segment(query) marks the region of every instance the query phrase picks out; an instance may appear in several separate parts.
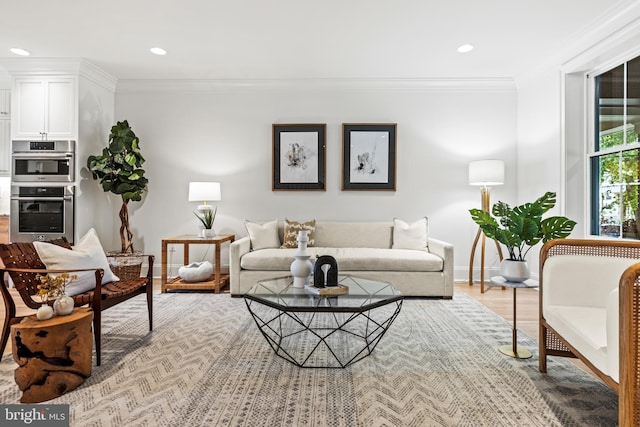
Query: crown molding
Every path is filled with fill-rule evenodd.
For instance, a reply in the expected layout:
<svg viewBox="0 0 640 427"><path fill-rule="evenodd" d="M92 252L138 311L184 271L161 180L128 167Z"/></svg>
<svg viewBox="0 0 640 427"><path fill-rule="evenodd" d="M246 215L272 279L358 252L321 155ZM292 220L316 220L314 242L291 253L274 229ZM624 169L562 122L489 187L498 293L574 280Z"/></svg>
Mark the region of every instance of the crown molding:
<svg viewBox="0 0 640 427"><path fill-rule="evenodd" d="M13 58L0 61L0 67L4 68L9 75L13 78L18 77L40 77L63 76L76 76L83 77L115 93L117 79L86 59L80 58Z"/></svg>
<svg viewBox="0 0 640 427"><path fill-rule="evenodd" d="M528 80L536 78L539 73L553 69L565 74L574 72L587 71L596 66L602 66L605 61L610 61L622 55L622 50L627 53L638 45L637 41L640 34L640 3L636 0L626 0L611 7L595 21L585 26L586 30L578 32L558 50L550 54L545 61L534 65L528 71L517 76L515 80L519 84Z"/></svg>
<svg viewBox="0 0 640 427"><path fill-rule="evenodd" d="M367 92L393 92L474 91L494 92L499 91L515 91L515 84L512 78L482 78L472 79L432 78L430 79L251 79L173 80L156 80L130 79L118 80L116 93L174 92L240 92L263 91L324 91L329 90Z"/></svg>

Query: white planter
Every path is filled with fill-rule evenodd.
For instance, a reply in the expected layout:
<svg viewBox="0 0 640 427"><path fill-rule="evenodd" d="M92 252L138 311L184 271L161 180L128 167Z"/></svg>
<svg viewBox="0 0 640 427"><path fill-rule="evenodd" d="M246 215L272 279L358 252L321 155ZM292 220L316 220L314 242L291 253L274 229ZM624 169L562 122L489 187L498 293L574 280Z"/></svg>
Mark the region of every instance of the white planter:
<svg viewBox="0 0 640 427"><path fill-rule="evenodd" d="M506 259L502 261L500 268L500 275L506 280L512 282L523 282L530 278L530 272L526 261L517 261Z"/></svg>

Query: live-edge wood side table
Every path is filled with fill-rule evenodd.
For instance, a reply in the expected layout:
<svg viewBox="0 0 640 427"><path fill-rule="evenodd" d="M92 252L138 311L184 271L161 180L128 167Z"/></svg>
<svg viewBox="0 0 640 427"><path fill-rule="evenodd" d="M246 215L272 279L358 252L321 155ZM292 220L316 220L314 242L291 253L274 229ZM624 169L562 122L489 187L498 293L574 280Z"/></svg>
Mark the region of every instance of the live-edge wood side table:
<svg viewBox="0 0 640 427"><path fill-rule="evenodd" d="M202 290L213 289L217 294L226 285L229 279L229 275L221 273L220 259L221 245L226 242L231 243L235 240L235 234L227 234L223 235L219 235L209 238L199 237L195 235L183 235L172 237L162 239L161 264L161 292L164 293L168 290L173 289ZM186 282L179 277L172 278L168 278L167 263L167 252L169 244L182 244L184 249L184 265L189 265L189 246L193 244L205 244L214 245L214 273L212 279L200 282Z"/></svg>
<svg viewBox="0 0 640 427"><path fill-rule="evenodd" d="M23 393L20 403L37 403L50 400L78 387L91 375L93 335L92 330L93 311L87 307L75 308L71 314L63 316L56 316L47 320L37 320L36 315L26 316L22 321L11 326L11 334L13 357L19 366L16 370L14 376L16 382Z"/></svg>

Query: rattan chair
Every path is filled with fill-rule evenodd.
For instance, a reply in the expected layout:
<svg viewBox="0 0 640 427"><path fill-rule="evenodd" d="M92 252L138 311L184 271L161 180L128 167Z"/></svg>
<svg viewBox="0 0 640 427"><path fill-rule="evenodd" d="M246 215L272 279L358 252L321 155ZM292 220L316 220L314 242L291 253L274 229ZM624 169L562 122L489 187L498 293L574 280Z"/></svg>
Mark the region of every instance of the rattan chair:
<svg viewBox="0 0 640 427"><path fill-rule="evenodd" d="M627 241L560 239L547 242L540 251L540 288L539 371L547 373L547 356L559 356L579 358L607 385L617 393L619 400L619 426L640 426L640 263L635 263L625 270L621 277L612 278L619 286L619 383L596 367L548 324L543 315L543 295L544 291L543 272L546 261L555 256L564 255L574 255L629 258L640 260L640 243Z"/></svg>
<svg viewBox="0 0 640 427"><path fill-rule="evenodd" d="M4 268L0 268L0 291L3 297L6 312L2 335L0 339L0 358L1 358L9 338L11 325L20 321L21 317L16 315L16 306L5 279L5 271L8 272L22 300L27 307L34 309L39 308L42 303L33 298L37 292L36 274L42 274L60 272L60 270L48 270L40 259L32 243L13 243L11 244L0 244L0 258L4 264ZM96 284L95 289L73 296L75 306L87 305L93 309L94 313L93 323L96 351L96 362L99 366L101 362L101 312L105 310L140 294L146 294L149 323L149 330L152 331L152 276L154 256L148 254L148 271L146 276L132 279L127 279L102 285L103 269L90 269L95 272ZM51 242L70 249L68 241L63 238Z"/></svg>

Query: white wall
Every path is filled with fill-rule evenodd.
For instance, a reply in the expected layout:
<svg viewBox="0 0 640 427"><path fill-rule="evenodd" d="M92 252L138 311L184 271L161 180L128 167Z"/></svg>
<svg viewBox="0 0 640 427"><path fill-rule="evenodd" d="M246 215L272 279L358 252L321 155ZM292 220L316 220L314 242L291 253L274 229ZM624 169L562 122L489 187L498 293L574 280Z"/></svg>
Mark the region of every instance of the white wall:
<svg viewBox="0 0 640 427"><path fill-rule="evenodd" d="M103 148L107 146L111 127L114 123L115 107L115 86L110 87L90 78L82 74L79 79L79 106L78 141L76 154L77 158L77 167L75 209L75 241L82 237L91 227L95 228L100 238L105 250L120 250L120 244L118 232L117 211L120 206L119 200L112 194L103 192L99 181L93 180L89 171L86 166L88 156L100 154Z"/></svg>
<svg viewBox="0 0 640 427"><path fill-rule="evenodd" d="M518 175L517 195L520 203L528 202L548 191L555 191L558 195L558 202L551 214L565 215L578 222L571 237L581 238L588 235L587 215L588 191L585 180L587 167L585 157L589 142L588 101L590 96L585 80L586 74L607 65L617 64L640 53L637 42L640 36L640 2L629 2L626 6L603 18L591 33L582 35L579 42L568 49L553 56L544 64L517 80L518 96L518 143L517 147ZM527 258L532 272L537 277L540 245L531 251Z"/></svg>
<svg viewBox="0 0 640 427"><path fill-rule="evenodd" d="M479 188L467 185L467 165L472 160L498 158L506 161L506 185L493 189L493 200L516 201L516 92L511 81L487 81L465 82L437 81L389 84L385 82L228 82L158 82L122 81L116 92L116 120L127 119L140 139L150 186L143 203L130 203L131 222L139 247L156 255L159 266L161 238L196 231L197 224L192 212L197 205L187 201L188 182L194 180L221 181L222 193L214 228L219 232L246 235L243 220L265 221L275 218L333 220L392 220L395 216L411 222L425 215L429 216L431 235L455 244L456 279L464 280L467 276L470 246L477 229L467 210L480 204ZM271 126L275 123L327 123L327 192L272 192L271 187ZM397 192L341 192L342 150L341 123L397 123ZM489 265L494 264L493 256L489 255Z"/></svg>

